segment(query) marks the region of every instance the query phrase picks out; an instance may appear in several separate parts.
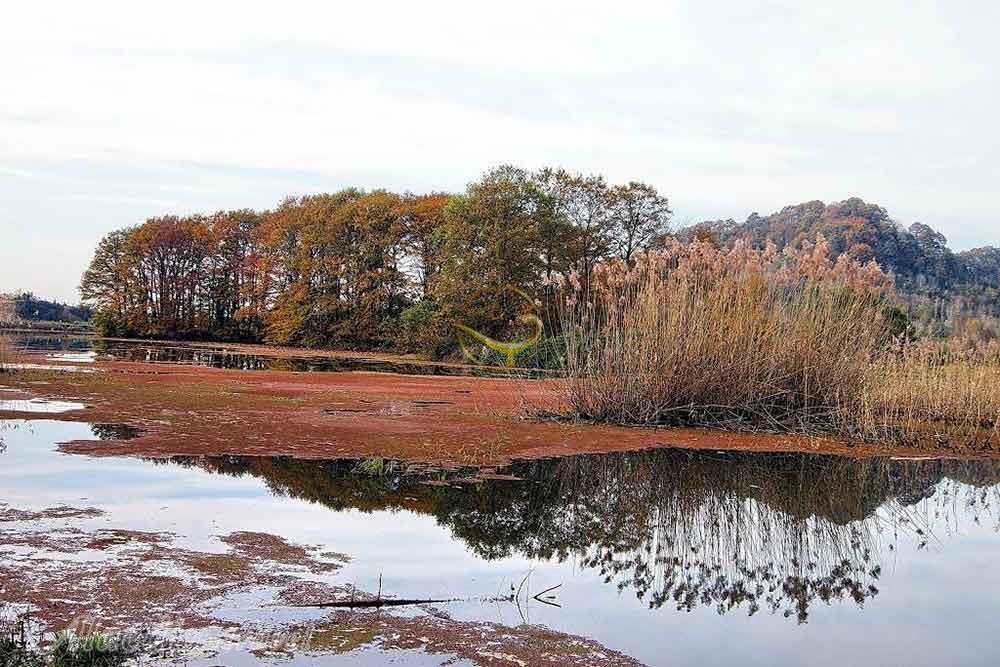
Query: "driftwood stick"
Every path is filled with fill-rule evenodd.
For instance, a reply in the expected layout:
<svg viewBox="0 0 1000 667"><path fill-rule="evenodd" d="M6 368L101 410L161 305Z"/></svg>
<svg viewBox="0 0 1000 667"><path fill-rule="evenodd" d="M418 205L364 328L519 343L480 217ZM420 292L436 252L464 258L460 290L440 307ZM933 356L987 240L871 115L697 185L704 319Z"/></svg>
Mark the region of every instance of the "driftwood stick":
<svg viewBox="0 0 1000 667"><path fill-rule="evenodd" d="M354 609L389 607L412 606L428 604L458 602L463 601L454 597L453 599L390 599L352 600L318 603L295 604L290 606L298 608L331 608Z"/></svg>
<svg viewBox="0 0 1000 667"><path fill-rule="evenodd" d="M558 589L562 587L562 583L559 584L544 590L537 594L532 598L542 602L541 597L548 593Z"/></svg>

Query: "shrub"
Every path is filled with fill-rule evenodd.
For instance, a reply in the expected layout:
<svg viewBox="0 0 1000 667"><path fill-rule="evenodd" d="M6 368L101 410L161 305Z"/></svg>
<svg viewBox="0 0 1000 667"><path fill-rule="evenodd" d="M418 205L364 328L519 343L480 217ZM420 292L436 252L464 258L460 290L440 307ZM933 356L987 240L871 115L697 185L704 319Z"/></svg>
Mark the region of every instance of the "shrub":
<svg viewBox="0 0 1000 667"><path fill-rule="evenodd" d="M81 636L66 632L57 634L49 650L48 664L52 667L121 667L140 654L139 644L129 637L112 637L99 633L94 633Z"/></svg>
<svg viewBox="0 0 1000 667"><path fill-rule="evenodd" d="M401 336L395 343L405 351L414 352L427 352L436 356L445 343L445 338L439 334L437 323L439 309L436 303L426 300L422 300L404 309L400 315L401 331Z"/></svg>
<svg viewBox="0 0 1000 667"><path fill-rule="evenodd" d="M45 642L42 626L27 613L11 613L10 609L0 602L0 667L122 667L146 654L152 643L152 637L144 632L111 636L98 632L79 634L67 631L56 633L51 641Z"/></svg>
<svg viewBox="0 0 1000 667"><path fill-rule="evenodd" d="M104 310L100 310L95 313L92 318L92 322L95 329L98 334L105 337L127 337L135 333L124 321L112 312Z"/></svg>

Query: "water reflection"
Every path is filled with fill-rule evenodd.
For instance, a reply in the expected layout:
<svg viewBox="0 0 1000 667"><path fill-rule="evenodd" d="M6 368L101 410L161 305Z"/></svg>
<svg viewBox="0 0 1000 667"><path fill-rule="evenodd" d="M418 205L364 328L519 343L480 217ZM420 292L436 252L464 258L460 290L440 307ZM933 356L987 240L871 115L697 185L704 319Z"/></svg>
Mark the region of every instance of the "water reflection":
<svg viewBox="0 0 1000 667"><path fill-rule="evenodd" d="M101 440L112 440L119 441L135 439L144 433L144 429L139 428L128 424L118 423L96 423L90 425L91 433L97 438Z"/></svg>
<svg viewBox="0 0 1000 667"><path fill-rule="evenodd" d="M356 356L290 356L248 352L220 345L210 346L160 342L115 340L85 337L17 333L14 337L16 347L23 351L46 352L51 360L85 362L100 358L132 362L181 364L233 370L293 372L333 372L366 371L387 372L411 375L479 375L483 376L538 375L537 371L521 369L510 371L499 369L424 363L401 360Z"/></svg>
<svg viewBox="0 0 1000 667"><path fill-rule="evenodd" d="M94 338L90 336L84 336L23 332L12 332L10 336L18 349L56 353L69 353L82 354L92 351Z"/></svg>
<svg viewBox="0 0 1000 667"><path fill-rule="evenodd" d="M570 561L601 574L605 584L633 594L652 608L671 607L686 611L708 606L723 614L739 609L751 615L763 610L805 622L813 604L844 600L860 605L878 595L883 563L903 533L924 542L947 535L958 514L970 513L976 521L996 505L1000 462L856 460L806 455L694 453L677 450L656 451L519 462L502 471L447 469L382 460L305 461L281 458L226 457L177 459L173 462L227 475L260 477L273 494L307 500L335 510L357 509L366 512L403 509L433 516L481 558L495 560L513 556Z"/></svg>
<svg viewBox="0 0 1000 667"><path fill-rule="evenodd" d="M713 665L996 664L994 620L1000 582L995 566L998 464L983 462L852 461L827 457L690 453L671 450L518 463L504 470L442 469L387 460L309 462L266 458L179 459L175 462L61 455L54 444L92 437L90 425L47 420L0 421L0 436L9 447L0 457L0 504L35 511L58 507L95 507L102 516L44 525L88 532L113 528L175 535L180 548L218 552L218 536L240 531L265 532L351 558L337 578L368 592L383 589L399 597L461 598L467 601L438 609L456 620L516 626L524 621L512 610L479 601L519 583L530 570L532 592L560 584L558 609L539 604L525 610L527 622L597 641L653 666L669 662ZM250 597L221 613L273 622L286 612ZM3 530L43 529L9 524Z"/></svg>

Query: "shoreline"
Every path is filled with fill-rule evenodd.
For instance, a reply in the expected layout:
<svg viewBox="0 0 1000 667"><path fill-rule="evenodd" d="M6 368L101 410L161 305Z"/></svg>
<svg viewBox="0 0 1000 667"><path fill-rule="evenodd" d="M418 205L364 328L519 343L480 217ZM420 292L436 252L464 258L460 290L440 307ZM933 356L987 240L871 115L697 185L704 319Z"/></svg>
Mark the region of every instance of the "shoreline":
<svg viewBox="0 0 1000 667"><path fill-rule="evenodd" d="M1000 449L930 448L852 442L838 438L677 427L661 428L547 421L532 417L529 410L558 406L557 379L534 380L454 375L406 375L367 371L312 373L264 370L242 371L180 364L100 361L91 363L51 362L52 369L31 369L0 378L0 400L43 400L80 402L85 407L43 416L47 419L95 424L125 425L137 430L130 440L82 440L62 444L61 451L94 456L133 456L148 457L238 455L324 459L377 457L451 465L499 466L517 459L532 459L669 447L696 450L823 454L855 458L1000 459ZM0 411L0 419L35 419L43 417L30 406L14 405ZM55 368L88 369L93 372L66 372Z"/></svg>

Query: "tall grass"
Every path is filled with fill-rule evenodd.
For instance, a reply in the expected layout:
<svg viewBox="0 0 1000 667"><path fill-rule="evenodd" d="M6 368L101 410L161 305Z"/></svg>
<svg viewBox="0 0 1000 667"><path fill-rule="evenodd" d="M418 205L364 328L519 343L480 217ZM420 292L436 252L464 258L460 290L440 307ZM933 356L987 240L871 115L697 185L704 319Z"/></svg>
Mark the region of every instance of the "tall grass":
<svg viewBox="0 0 1000 667"><path fill-rule="evenodd" d="M573 274L560 280L564 297L559 308L567 375L564 397L572 416L610 423L649 425L698 425L738 429L837 434L869 440L891 439L921 445L928 437L942 443L1000 442L1000 357L993 353L953 353L954 344L923 345L903 344L893 340L889 316L891 279L873 264L863 265L843 255L834 263L824 242L780 255L771 248L756 251L743 244L729 250L694 241L643 254L632 267L616 261L599 267L586 287Z"/></svg>
<svg viewBox="0 0 1000 667"><path fill-rule="evenodd" d="M16 310L15 303L15 296L8 294L0 293L0 328L12 326L17 324L19 320ZM12 371L13 357L13 345L10 339L0 331L0 374Z"/></svg>
<svg viewBox="0 0 1000 667"><path fill-rule="evenodd" d="M728 251L697 242L642 256L634 267L614 263L601 268L589 287L576 289L571 276L567 283L571 289L560 316L566 341L567 398L574 414L585 418L624 424L691 424L804 431L825 431L842 428L853 407L862 401L871 359L888 341L881 288L884 276L870 268L827 261L825 247L811 248L801 257L778 256L773 250L755 251L743 246Z"/></svg>
<svg viewBox="0 0 1000 667"><path fill-rule="evenodd" d="M995 356L953 355L934 345L915 345L891 354L881 355L870 367L863 402L856 412L854 420L860 436L869 439L898 439L913 445L931 439L942 445L961 446L975 445L980 446L1000 444L1000 361Z"/></svg>
<svg viewBox="0 0 1000 667"><path fill-rule="evenodd" d="M13 346L9 338L0 334L0 374L12 372L14 359Z"/></svg>
<svg viewBox="0 0 1000 667"><path fill-rule="evenodd" d="M148 652L152 642L151 636L145 633L112 635L95 632L82 635L67 631L56 633L51 641L45 642L42 626L27 613L11 613L0 601L0 664L4 667L122 667L131 663L141 664L140 659Z"/></svg>

